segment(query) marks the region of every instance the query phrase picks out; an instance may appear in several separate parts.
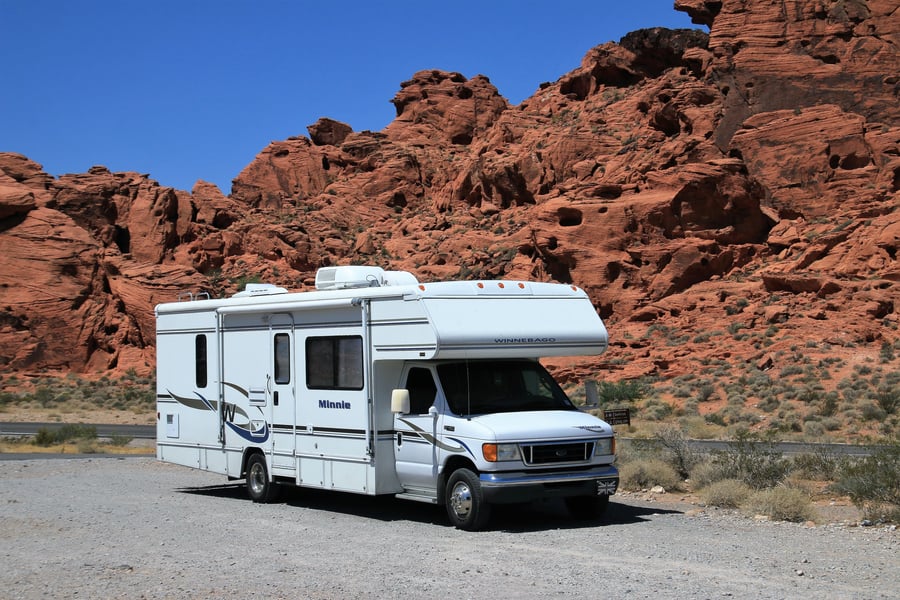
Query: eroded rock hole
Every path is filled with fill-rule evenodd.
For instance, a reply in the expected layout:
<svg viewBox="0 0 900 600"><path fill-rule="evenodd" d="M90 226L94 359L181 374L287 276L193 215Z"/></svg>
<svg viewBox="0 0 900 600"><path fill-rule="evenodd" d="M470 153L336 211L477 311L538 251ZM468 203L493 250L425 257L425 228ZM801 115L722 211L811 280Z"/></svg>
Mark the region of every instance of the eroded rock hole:
<svg viewBox="0 0 900 600"><path fill-rule="evenodd" d="M560 226L565 227L569 227L581 225L583 221L583 215L580 210L572 208L561 208L558 212L558 221Z"/></svg>

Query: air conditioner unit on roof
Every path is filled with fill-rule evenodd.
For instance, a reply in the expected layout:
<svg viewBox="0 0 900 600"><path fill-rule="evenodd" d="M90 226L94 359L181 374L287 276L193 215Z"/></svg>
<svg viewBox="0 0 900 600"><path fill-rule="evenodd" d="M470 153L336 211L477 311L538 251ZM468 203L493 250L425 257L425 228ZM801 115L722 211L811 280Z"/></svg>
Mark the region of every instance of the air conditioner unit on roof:
<svg viewBox="0 0 900 600"><path fill-rule="evenodd" d="M387 271L377 266L337 266L320 268L317 272L315 283L316 289L321 290L406 285L414 285L419 282L412 274L404 271Z"/></svg>
<svg viewBox="0 0 900 600"><path fill-rule="evenodd" d="M234 297L252 297L288 293L287 289L268 283L246 283L244 290L234 294Z"/></svg>

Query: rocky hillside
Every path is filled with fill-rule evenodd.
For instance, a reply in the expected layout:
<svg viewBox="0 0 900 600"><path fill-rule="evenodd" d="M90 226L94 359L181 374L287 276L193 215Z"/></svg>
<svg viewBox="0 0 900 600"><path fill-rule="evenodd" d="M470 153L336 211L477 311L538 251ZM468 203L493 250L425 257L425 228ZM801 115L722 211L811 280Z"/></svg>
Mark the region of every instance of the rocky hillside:
<svg viewBox="0 0 900 600"><path fill-rule="evenodd" d="M397 117L382 132L358 131L326 117L308 127L308 134L270 143L234 180L230 195L201 180L188 192L161 186L144 173L113 173L103 167L53 179L32 159L13 153L0 154L0 358L4 373L153 371L153 306L187 291L229 294L248 281L270 281L296 290L309 286L320 265L362 263L412 271L420 280L455 278L537 279L576 283L588 291L612 332L612 348L602 359L556 365L563 379L589 374L612 380L649 376L694 387L671 396L735 402L726 388L699 393L698 375L728 368L734 380L764 372L770 381L791 366L803 365L812 390L828 391L839 382L835 377L859 368L897 370L900 287L900 11L895 0L675 0L704 30L640 30L588 51L579 68L552 82L536 83L537 92L518 106L510 106L486 77L431 70L415 73L393 97ZM762 401L744 393L748 411ZM825 374L822 364L835 364L839 372Z"/></svg>

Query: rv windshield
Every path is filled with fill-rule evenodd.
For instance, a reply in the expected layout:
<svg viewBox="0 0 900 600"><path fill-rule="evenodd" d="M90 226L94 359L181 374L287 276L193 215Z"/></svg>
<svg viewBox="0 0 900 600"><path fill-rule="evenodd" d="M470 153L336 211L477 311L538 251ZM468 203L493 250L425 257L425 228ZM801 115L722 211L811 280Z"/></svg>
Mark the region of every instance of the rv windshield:
<svg viewBox="0 0 900 600"><path fill-rule="evenodd" d="M477 361L446 363L437 367L438 374L451 411L458 415L547 410L577 410L559 386L542 366L534 361Z"/></svg>

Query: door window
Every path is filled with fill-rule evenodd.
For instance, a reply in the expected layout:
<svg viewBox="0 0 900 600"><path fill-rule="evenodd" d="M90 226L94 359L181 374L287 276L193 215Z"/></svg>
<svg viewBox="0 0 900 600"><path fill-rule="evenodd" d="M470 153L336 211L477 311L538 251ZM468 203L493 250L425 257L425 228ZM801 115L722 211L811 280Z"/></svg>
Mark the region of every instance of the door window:
<svg viewBox="0 0 900 600"><path fill-rule="evenodd" d="M434 402L437 390L431 371L425 368L418 367L410 369L407 377L406 388L409 392L410 398L410 414L426 414Z"/></svg>
<svg viewBox="0 0 900 600"><path fill-rule="evenodd" d="M276 384L289 384L291 379L290 356L290 336L286 333L280 333L275 335L274 340L274 378Z"/></svg>

